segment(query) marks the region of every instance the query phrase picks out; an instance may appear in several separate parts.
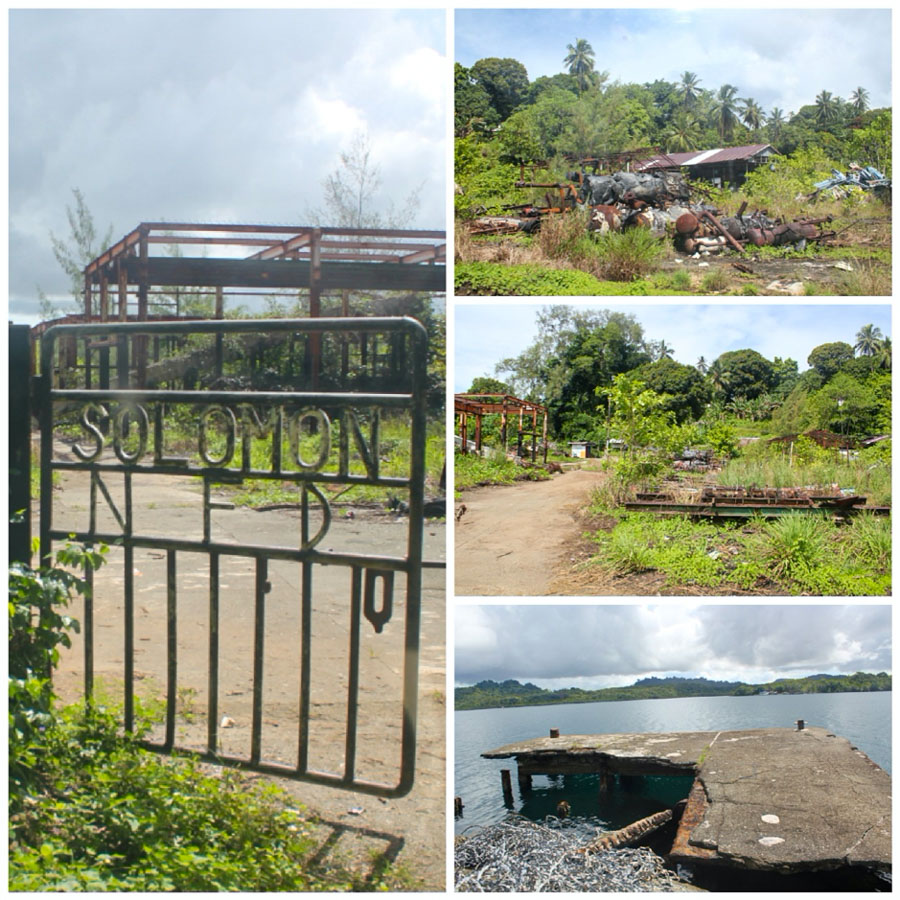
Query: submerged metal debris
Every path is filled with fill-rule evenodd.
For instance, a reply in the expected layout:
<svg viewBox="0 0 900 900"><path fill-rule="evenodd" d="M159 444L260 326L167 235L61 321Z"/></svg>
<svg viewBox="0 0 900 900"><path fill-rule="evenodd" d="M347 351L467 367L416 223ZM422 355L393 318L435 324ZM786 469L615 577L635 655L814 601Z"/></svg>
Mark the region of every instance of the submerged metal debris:
<svg viewBox="0 0 900 900"><path fill-rule="evenodd" d="M455 887L456 891L551 892L573 891L578 892L645 892L678 890L679 879L665 867L662 859L646 847L586 853L584 828L568 825L550 817L543 823L536 823L522 817L510 817L499 823L485 827L459 840L455 852Z"/></svg>

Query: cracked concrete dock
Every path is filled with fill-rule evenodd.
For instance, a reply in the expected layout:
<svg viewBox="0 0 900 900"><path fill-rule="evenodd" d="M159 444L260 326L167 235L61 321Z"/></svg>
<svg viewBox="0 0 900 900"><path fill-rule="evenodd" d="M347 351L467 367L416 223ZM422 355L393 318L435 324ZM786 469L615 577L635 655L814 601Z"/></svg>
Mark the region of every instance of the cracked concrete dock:
<svg viewBox="0 0 900 900"><path fill-rule="evenodd" d="M820 727L797 729L773 728L748 731L585 735L535 738L482 753L485 758L516 758L520 787L527 791L532 774L599 773L631 775L696 775L670 855L674 861L719 863L779 872L830 870L854 865L888 872L891 866L891 777L846 740Z"/></svg>

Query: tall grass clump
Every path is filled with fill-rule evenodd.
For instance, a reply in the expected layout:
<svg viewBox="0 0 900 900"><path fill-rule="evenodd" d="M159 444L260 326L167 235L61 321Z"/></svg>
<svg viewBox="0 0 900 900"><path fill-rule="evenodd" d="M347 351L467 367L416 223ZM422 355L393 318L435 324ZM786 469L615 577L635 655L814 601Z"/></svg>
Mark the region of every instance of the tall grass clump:
<svg viewBox="0 0 900 900"><path fill-rule="evenodd" d="M545 258L556 260L566 260L575 265L595 259L596 253L588 233L587 213L582 209L575 209L562 214L550 215L543 218L537 240L538 245Z"/></svg>
<svg viewBox="0 0 900 900"><path fill-rule="evenodd" d="M666 244L645 228L635 227L619 233L611 232L601 236L597 241L601 277L615 282L627 282L639 279L651 273L666 254Z"/></svg>
<svg viewBox="0 0 900 900"><path fill-rule="evenodd" d="M892 538L890 517L880 517L870 514L862 513L854 516L847 527L847 540L852 555L859 561L879 570L889 570L891 561Z"/></svg>
<svg viewBox="0 0 900 900"><path fill-rule="evenodd" d="M812 515L796 514L784 516L767 523L762 533L762 553L775 579L804 581L812 570L825 561L828 555L828 543L835 526L821 518Z"/></svg>

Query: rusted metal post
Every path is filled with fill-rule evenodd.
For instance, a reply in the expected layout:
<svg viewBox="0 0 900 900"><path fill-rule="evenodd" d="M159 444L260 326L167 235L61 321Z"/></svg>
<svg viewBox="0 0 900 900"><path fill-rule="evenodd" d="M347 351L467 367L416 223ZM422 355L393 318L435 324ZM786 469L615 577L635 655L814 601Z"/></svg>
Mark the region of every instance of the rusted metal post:
<svg viewBox="0 0 900 900"><path fill-rule="evenodd" d="M542 429L543 449L544 447L543 456L543 461L546 465L548 452L548 429L547 412L545 408L543 415Z"/></svg>
<svg viewBox="0 0 900 900"><path fill-rule="evenodd" d="M514 804L514 800L511 783L511 774L509 769L501 769L501 781L503 793L504 803L508 808L513 808Z"/></svg>
<svg viewBox="0 0 900 900"><path fill-rule="evenodd" d="M321 314L321 290L320 286L321 272L321 240L322 232L320 228L314 228L311 233L310 240L310 318L318 318ZM311 384L313 389L318 389L321 361L321 334L315 333L310 335L311 373Z"/></svg>
<svg viewBox="0 0 900 900"><path fill-rule="evenodd" d="M108 341L104 340L104 344L101 348L99 354L99 385L101 390L107 390L110 386L110 354ZM105 271L101 270L99 274L100 312L100 320L106 323L109 319L109 289L108 280Z"/></svg>
<svg viewBox="0 0 900 900"><path fill-rule="evenodd" d="M550 732L549 734L550 738L558 738L559 736L559 729L557 728L550 728Z"/></svg>
<svg viewBox="0 0 900 900"><path fill-rule="evenodd" d="M467 440L468 431L467 424L467 412L461 412L460 415L461 451L464 454L468 453Z"/></svg>
<svg viewBox="0 0 900 900"><path fill-rule="evenodd" d="M796 725L797 723L797 730L800 731L805 729L805 721L801 719L798 719Z"/></svg>
<svg viewBox="0 0 900 900"><path fill-rule="evenodd" d="M480 412L476 412L475 442L476 446L476 452L480 454L482 449L482 423L483 417Z"/></svg>
<svg viewBox="0 0 900 900"><path fill-rule="evenodd" d="M117 388L127 388L129 383L129 339L127 335L120 334L117 339L117 353L116 357L117 377ZM127 321L127 273L123 260L118 265L118 288L119 320L123 322Z"/></svg>
<svg viewBox="0 0 900 900"><path fill-rule="evenodd" d="M220 332L215 335L215 373L217 378L221 378L223 373L224 347L224 335ZM217 286L215 298L215 317L218 321L224 318L224 292L222 286Z"/></svg>
<svg viewBox="0 0 900 900"><path fill-rule="evenodd" d="M32 377L30 328L26 325L15 325L10 322L8 344L9 388L9 481L8 485L9 561L31 565L31 401L30 394Z"/></svg>
<svg viewBox="0 0 900 900"><path fill-rule="evenodd" d="M507 428L508 422L508 396L504 395L502 403L501 422L501 440L504 452L505 454L508 450Z"/></svg>
<svg viewBox="0 0 900 900"><path fill-rule="evenodd" d="M454 799L454 814L456 818L461 818L463 814L464 805L461 797L457 796Z"/></svg>
<svg viewBox="0 0 900 900"><path fill-rule="evenodd" d="M147 228L142 225L139 246L140 259L138 293L138 320L144 322L148 319L149 277L148 265L149 251ZM136 357L136 380L138 388L144 388L146 384L147 352L147 335L135 335L134 346Z"/></svg>

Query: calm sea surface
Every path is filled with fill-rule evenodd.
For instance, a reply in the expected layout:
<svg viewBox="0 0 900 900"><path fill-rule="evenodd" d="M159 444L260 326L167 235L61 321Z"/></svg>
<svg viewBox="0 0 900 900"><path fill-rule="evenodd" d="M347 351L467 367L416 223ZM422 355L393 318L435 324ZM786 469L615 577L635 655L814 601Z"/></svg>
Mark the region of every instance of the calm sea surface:
<svg viewBox="0 0 900 900"><path fill-rule="evenodd" d="M455 713L455 795L463 798L464 816L456 821L456 831L501 820L508 812L502 797L500 769L511 768L516 811L535 819L554 813L557 801L564 797L572 806L572 815L597 816L596 776L534 777L532 793L523 807L516 782L514 760L486 760L479 754L517 740L549 735L551 726L566 734L737 730L766 727L795 727L797 719L804 719L808 725L827 728L855 745L886 771L891 772L891 692L855 693L666 699L460 711ZM629 822L660 807L659 797L672 792L671 803L686 795L692 780L646 778L629 787L628 808L604 811L603 818L616 828Z"/></svg>

